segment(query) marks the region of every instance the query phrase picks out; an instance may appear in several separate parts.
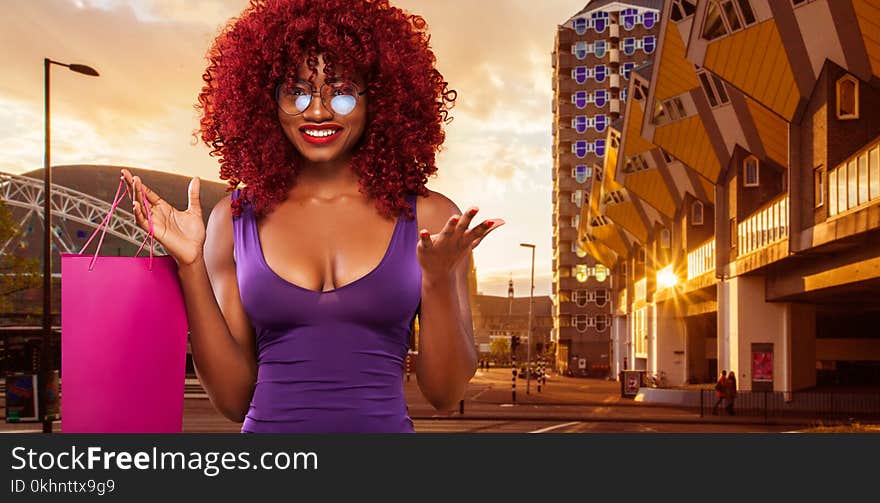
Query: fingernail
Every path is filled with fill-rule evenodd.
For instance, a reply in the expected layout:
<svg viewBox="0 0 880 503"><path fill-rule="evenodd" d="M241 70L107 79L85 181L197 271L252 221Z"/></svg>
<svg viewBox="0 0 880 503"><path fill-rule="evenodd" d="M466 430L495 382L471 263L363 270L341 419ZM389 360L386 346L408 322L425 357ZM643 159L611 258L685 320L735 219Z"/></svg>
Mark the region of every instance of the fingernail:
<svg viewBox="0 0 880 503"><path fill-rule="evenodd" d="M451 221L453 224L457 224L459 221L460 220L456 217L457 218L452 218Z"/></svg>
<svg viewBox="0 0 880 503"><path fill-rule="evenodd" d="M475 209L471 209L470 212L469 212L471 216L473 216L477 214L478 210L477 208L473 208Z"/></svg>

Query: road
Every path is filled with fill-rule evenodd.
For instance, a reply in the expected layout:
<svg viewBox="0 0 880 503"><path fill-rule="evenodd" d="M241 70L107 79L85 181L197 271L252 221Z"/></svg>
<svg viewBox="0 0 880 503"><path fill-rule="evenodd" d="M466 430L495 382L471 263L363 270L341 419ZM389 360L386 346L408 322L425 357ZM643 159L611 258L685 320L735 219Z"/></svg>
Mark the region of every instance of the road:
<svg viewBox="0 0 880 503"><path fill-rule="evenodd" d="M637 403L621 396L618 382L593 379L569 378L553 375L539 393L535 380L531 382L531 392L526 394L526 379L517 379L516 403L511 398L511 369L493 369L477 373L466 390L463 415L459 409L442 412L435 410L421 395L414 375L404 385L409 411L417 432L434 433L444 432L515 433L657 432L732 433L790 431L799 426L790 424L764 424L757 418L700 417L697 410ZM241 424L229 421L216 412L196 379L188 379L185 387L183 432L239 432ZM11 424L0 422L0 432L28 432L41 431L35 423ZM53 431L62 431L61 423L57 421Z"/></svg>
<svg viewBox="0 0 880 503"><path fill-rule="evenodd" d="M744 418L709 417L700 418L697 411L673 407L661 407L638 403L620 396L620 387L618 382L593 379L569 378L553 375L539 393L533 379L529 395L525 393L526 380L517 378L517 402L512 402L511 385L512 377L510 369L492 369L488 372L478 371L465 392L464 415L458 410L443 412L435 410L421 395L414 376L404 385L410 415L413 419L416 431L422 433L466 432L475 433L548 433L627 432L708 433L727 432L732 433L789 431L797 427L792 425L767 425ZM241 425L226 420L214 412L208 400L204 399L198 384L191 384L185 405L184 431L201 432L237 432Z"/></svg>

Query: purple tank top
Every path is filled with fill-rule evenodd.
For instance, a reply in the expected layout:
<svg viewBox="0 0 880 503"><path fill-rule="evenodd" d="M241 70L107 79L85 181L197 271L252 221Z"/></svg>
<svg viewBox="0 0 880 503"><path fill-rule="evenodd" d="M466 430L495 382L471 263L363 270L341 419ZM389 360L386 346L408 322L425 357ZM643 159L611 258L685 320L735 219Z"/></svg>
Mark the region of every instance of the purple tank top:
<svg viewBox="0 0 880 503"><path fill-rule="evenodd" d="M418 238L417 221L401 214L397 220L390 242L380 263L366 276L328 292L309 290L286 281L269 268L262 252L252 205L245 204L239 217L233 218L236 271L243 306L255 330L258 370L256 387L241 431L254 433L341 432L414 432L403 390L403 369L413 322L421 301L421 272L416 253ZM415 213L415 195L409 195L408 200Z"/></svg>

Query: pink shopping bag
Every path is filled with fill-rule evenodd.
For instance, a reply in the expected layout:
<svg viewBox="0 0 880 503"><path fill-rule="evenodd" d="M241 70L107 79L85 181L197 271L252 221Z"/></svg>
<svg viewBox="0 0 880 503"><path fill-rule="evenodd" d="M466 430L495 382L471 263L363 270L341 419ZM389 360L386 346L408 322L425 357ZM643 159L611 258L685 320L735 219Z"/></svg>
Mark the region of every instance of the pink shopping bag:
<svg viewBox="0 0 880 503"><path fill-rule="evenodd" d="M138 433L181 432L187 335L187 319L175 261L171 256L153 256L152 220L150 214L150 231L134 257L97 256L114 211L128 191L122 192L125 180L121 180L111 209L79 254L61 254L62 317L61 429L65 433L106 433L129 432ZM99 230L103 231L94 256L82 254ZM147 238L151 240L149 258L137 256L146 243Z"/></svg>

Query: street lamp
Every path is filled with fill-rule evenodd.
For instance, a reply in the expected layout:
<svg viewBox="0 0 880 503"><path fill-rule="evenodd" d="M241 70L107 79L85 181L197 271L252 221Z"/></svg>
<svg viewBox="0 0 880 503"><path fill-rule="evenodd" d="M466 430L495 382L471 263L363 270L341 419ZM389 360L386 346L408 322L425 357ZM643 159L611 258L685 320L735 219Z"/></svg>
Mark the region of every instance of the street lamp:
<svg viewBox="0 0 880 503"><path fill-rule="evenodd" d="M529 310L528 328L527 349L527 365L526 369L527 379L527 385L526 394L530 393L531 360L532 323L533 315L534 276L535 250L535 244L521 243L520 246L530 248L532 252L531 271L531 284Z"/></svg>
<svg viewBox="0 0 880 503"><path fill-rule="evenodd" d="M44 117L45 133L43 222L44 226L43 281L43 330L40 355L40 367L38 373L38 397L44 433L52 433L52 420L47 417L47 386L54 360L50 343L52 328L51 303L52 292L51 287L51 273L52 269L51 252L51 181L50 158L50 68L53 64L66 67L74 72L90 76L99 76L98 72L91 67L80 64L65 64L44 57Z"/></svg>

